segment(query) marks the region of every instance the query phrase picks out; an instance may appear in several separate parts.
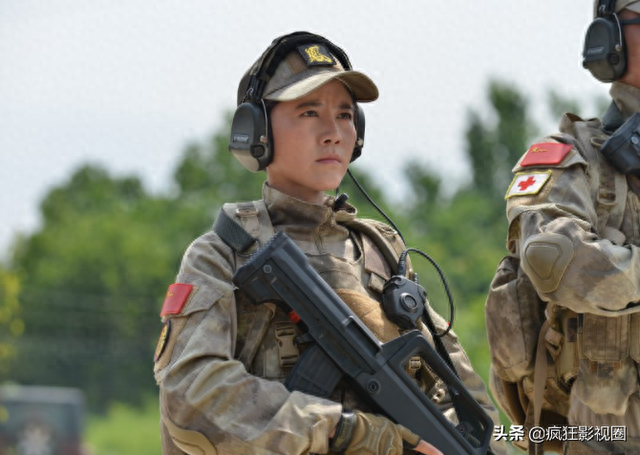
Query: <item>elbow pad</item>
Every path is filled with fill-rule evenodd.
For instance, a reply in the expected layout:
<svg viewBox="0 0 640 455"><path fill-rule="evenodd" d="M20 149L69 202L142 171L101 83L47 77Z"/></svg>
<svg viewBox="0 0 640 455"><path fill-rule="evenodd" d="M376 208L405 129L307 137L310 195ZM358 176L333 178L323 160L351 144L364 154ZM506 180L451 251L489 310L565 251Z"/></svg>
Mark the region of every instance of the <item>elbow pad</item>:
<svg viewBox="0 0 640 455"><path fill-rule="evenodd" d="M569 263L574 255L574 249L571 240L562 234L544 233L534 235L528 238L524 244L522 250L522 255L521 266L523 270L529 278L538 292L549 293L556 290L564 274Z"/></svg>

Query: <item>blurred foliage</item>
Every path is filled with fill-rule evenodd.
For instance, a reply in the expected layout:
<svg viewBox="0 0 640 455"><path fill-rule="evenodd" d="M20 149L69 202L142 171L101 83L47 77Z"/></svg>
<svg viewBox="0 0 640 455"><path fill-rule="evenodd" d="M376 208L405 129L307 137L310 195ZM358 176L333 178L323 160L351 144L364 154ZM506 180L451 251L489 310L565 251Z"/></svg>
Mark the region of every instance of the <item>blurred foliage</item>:
<svg viewBox="0 0 640 455"><path fill-rule="evenodd" d="M259 198L264 175L247 173L227 152L228 131L223 130L214 135L209 143L188 145L175 172L175 191L171 196L150 196L136 177L114 177L101 167L86 165L77 170L66 184L52 190L42 202L43 227L16 247L12 264L23 288L19 295L26 330L15 344L18 354L10 372L0 378L26 384L42 383L78 387L84 390L91 409L103 412L113 399L137 404L142 393L156 391L151 373L153 352L160 329L159 310L168 285L174 281L183 252L192 240L210 227L217 211L223 202L237 198Z"/></svg>
<svg viewBox="0 0 640 455"><path fill-rule="evenodd" d="M19 300L20 284L18 276L10 271L0 267L0 376L8 376L15 358L15 351L14 340L21 336L24 331L24 323L20 316L20 304Z"/></svg>
<svg viewBox="0 0 640 455"><path fill-rule="evenodd" d="M39 230L12 245L13 257L7 270L0 270L0 381L79 387L85 392L90 410L134 427L135 412L114 402L147 407L142 397L157 393L152 374L152 356L161 327L158 314L167 286L173 282L184 250L194 238L209 229L223 202L260 199L264 173L248 173L227 151L231 115L227 112L225 126L207 141L186 145L175 171L170 193L152 196L137 177L117 177L100 167L88 164L76 170L66 183L50 191L41 204L43 223ZM505 252L506 225L503 196L512 177L510 170L538 131L529 114L529 101L515 86L494 80L487 87L488 109L468 108L465 150L472 178L451 196L441 194L443 177L419 162L408 163L404 171L413 196L405 206L391 202L372 176L358 169L358 162L351 169L359 182L400 228L409 246L421 249L439 264L449 283L456 308L454 328L480 376L487 380L489 357L484 325L484 300L497 263ZM449 310L442 283L434 266L418 254L411 254L412 263L436 310L447 319ZM347 176L339 191L347 192L362 217L382 219ZM124 428L99 430L101 419L89 426L96 446L108 447L104 453L142 453L122 450L106 441L111 433L119 435L127 433ZM549 98L552 110L580 105L552 93Z"/></svg>
<svg viewBox="0 0 640 455"><path fill-rule="evenodd" d="M146 396L143 401L141 406L134 406L118 402L111 403L105 415L101 416L93 416L87 421L84 441L88 453L92 455L157 455L161 453L161 440L159 434L159 426L160 414L155 396Z"/></svg>
<svg viewBox="0 0 640 455"><path fill-rule="evenodd" d="M549 111L553 119L559 119L565 112L570 112L583 118L598 117L602 116L612 101L608 96L602 95L595 96L591 101L589 105L585 105L584 102L589 100L577 100L569 98L558 92L552 89L547 93Z"/></svg>
<svg viewBox="0 0 640 455"><path fill-rule="evenodd" d="M42 203L43 228L24 242L17 250L14 263L22 284L20 296L26 330L16 345L19 361L14 366L11 379L26 384L43 383L83 388L90 403L100 408L113 398L127 399L135 402L138 390L130 384L154 385L148 374L150 338L155 330L149 316L155 313L168 273L177 266L173 244L167 230L156 229L161 220L158 215L166 212L164 201L154 199L145 194L137 178L112 178L104 170L89 166L78 169L67 184L52 191Z"/></svg>
<svg viewBox="0 0 640 455"><path fill-rule="evenodd" d="M224 202L248 201L261 198L261 187L265 177L264 172L250 173L228 151L228 143L232 114L227 112L224 116L225 122L220 131L216 132L208 143L202 144L193 143L184 150L182 158L174 174L174 179L177 185L177 193L174 200L182 204L186 204L200 210L206 218L205 226L209 227L217 212Z"/></svg>
<svg viewBox="0 0 640 455"><path fill-rule="evenodd" d="M526 149L528 141L537 133L528 111L529 103L523 94L515 87L505 82L491 81L488 87L488 97L491 108L489 115L485 113L481 114L472 109L467 112L468 124L466 131L466 150L472 169L473 182L472 187L474 191L488 197L495 202L501 201L504 194L504 190L511 179L511 174L510 170Z"/></svg>

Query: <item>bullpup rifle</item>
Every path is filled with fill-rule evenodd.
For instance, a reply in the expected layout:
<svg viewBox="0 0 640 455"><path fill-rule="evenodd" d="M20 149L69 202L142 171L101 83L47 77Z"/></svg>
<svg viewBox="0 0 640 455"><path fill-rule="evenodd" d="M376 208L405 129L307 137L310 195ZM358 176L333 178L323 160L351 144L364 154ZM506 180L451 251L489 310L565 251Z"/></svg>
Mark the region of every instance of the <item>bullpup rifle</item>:
<svg viewBox="0 0 640 455"><path fill-rule="evenodd" d="M271 301L287 312L293 311L300 319L313 342L301 355L285 382L286 388L328 398L340 379L345 378L374 409L394 422L406 427L447 455L483 455L488 452L493 422L438 354L419 330L412 330L383 345L312 267L304 254L286 234L279 232L236 271L232 281L255 305ZM458 415L459 424L454 426L406 373L403 365L413 356L420 356L447 386L450 395L464 403L465 415Z"/></svg>

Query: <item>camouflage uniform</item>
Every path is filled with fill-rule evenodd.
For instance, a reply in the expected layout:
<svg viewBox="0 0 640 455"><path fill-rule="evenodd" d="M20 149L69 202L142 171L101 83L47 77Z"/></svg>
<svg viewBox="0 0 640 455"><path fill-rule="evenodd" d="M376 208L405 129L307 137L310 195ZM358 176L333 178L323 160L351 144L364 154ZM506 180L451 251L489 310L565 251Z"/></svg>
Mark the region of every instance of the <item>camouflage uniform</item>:
<svg viewBox="0 0 640 455"><path fill-rule="evenodd" d="M559 163L522 166L522 159L514 169L525 183L528 172L548 176L542 186L530 192L513 187L508 194L507 213L509 224L508 245L511 252L520 255L522 267L543 300L578 313L578 336L574 361L577 375L571 391L568 419L570 425L582 425L590 427L619 425L627 427L628 442L604 443L589 442L591 449L575 442L564 448L569 453L640 453L640 399L638 395L638 363L640 359L640 181L636 176L619 174L606 160L599 150L606 137L598 119L584 121L569 114L562 121L559 133L546 138L544 142L569 144L568 151ZM616 81L611 88L610 94L624 121L640 110L640 89ZM605 216L617 218L614 227L600 219Z"/></svg>
<svg viewBox="0 0 640 455"><path fill-rule="evenodd" d="M171 323L171 329L156 362L155 375L160 391L163 448L165 454L181 454L196 446L192 453L257 454L285 453L289 454L328 453L328 434L336 424L344 408L367 410L355 397L349 388L341 384L329 400L286 390L283 384L289 365L291 342L285 340L289 319L277 308L257 351L246 366L238 360L257 310L232 285L231 278L237 266L235 253L213 232L208 232L192 243L184 257L177 281L194 285L191 295L179 312L163 318ZM273 228L288 234L305 253L316 270L350 305L368 327L382 340L398 336L398 329L384 316L379 303L382 283L390 277L390 270L378 248L365 236L346 228L344 224L355 217L355 209L346 203L339 211L332 210L333 198L327 197L324 206L310 204L288 196L265 184L263 196ZM455 335L451 331L445 344L461 378L472 394L497 423L497 414L487 394L482 380L474 372ZM413 371L431 391L432 398L449 415L454 415L449 397L440 383L434 383L421 364ZM446 322L438 317L435 322L441 330Z"/></svg>

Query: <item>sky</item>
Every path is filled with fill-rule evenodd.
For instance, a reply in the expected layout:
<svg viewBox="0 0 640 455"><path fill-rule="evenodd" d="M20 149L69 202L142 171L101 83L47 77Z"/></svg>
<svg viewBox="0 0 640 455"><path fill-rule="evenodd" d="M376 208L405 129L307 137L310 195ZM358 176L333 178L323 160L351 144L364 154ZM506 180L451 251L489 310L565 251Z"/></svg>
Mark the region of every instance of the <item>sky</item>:
<svg viewBox="0 0 640 455"><path fill-rule="evenodd" d="M347 51L354 68L367 73L379 87L380 99L364 106L366 119L366 144L361 158L354 165L373 174L395 199L409 197L402 170L412 160L431 167L443 177L445 191L465 183L470 174L464 155L464 129L469 109L489 113L486 92L491 78L510 83L527 95L536 120L551 133L555 127L547 111L547 92L552 88L563 96L587 100L607 94L608 86L593 79L581 65L582 42L592 14L590 0L448 0L444 3L427 0L326 0L322 2L228 0L5 0L0 2L0 259L6 258L15 235L32 233L40 227L39 203L53 187L64 184L79 166L90 163L103 166L114 176L137 175L149 190L159 194L168 191L176 163L187 143L206 141L222 124L223 113L234 108L237 85L243 73L275 37L300 29L323 35Z"/></svg>

